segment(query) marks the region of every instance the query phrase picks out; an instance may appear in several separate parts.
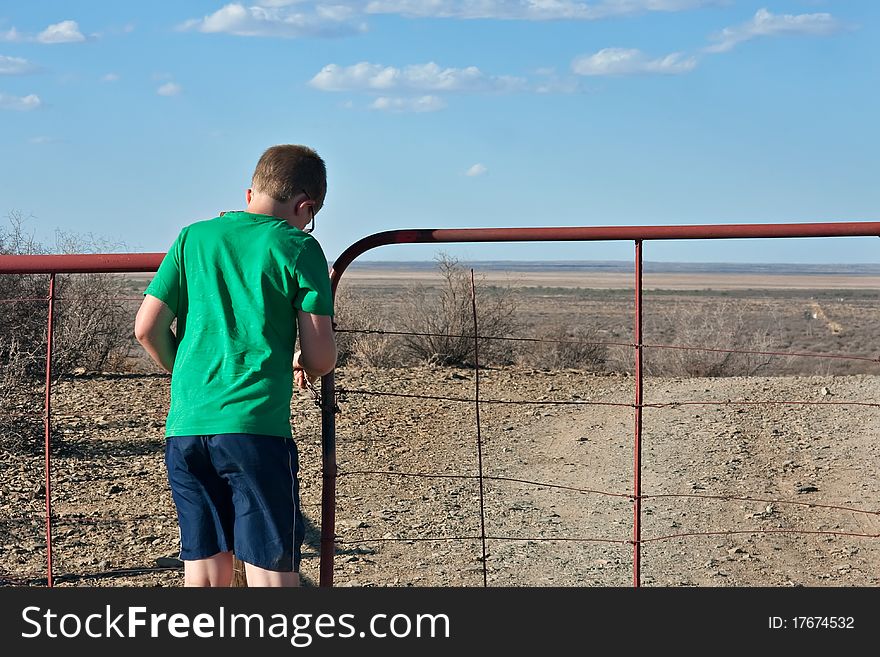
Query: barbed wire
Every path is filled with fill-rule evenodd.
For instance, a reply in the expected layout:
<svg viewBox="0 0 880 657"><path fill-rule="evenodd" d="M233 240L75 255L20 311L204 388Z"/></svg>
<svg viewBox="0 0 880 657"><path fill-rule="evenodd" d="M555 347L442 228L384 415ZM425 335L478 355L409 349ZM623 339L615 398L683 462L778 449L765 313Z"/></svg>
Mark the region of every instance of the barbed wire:
<svg viewBox="0 0 880 657"><path fill-rule="evenodd" d="M630 540L600 538L596 537L544 537L522 536L502 536L478 534L478 535L457 536L405 537L381 537L352 540L334 540L338 545L352 545L376 542L417 542L482 540L505 541L552 541L575 542L588 542L619 544L632 544Z"/></svg>
<svg viewBox="0 0 880 657"><path fill-rule="evenodd" d="M733 349L687 345L676 345L656 343L647 343L637 344L633 342L603 341L572 339L477 335L477 339L490 341L495 340L518 342L626 347L631 348L683 350L735 354L762 355L785 357L806 357L855 360L872 362L880 364L880 356L874 358L870 357L845 354L827 354L816 352L780 351ZM336 328L335 333L354 333L422 337L432 337L466 339L474 338L474 334L438 333L376 329L356 329Z"/></svg>
<svg viewBox="0 0 880 657"><path fill-rule="evenodd" d="M739 501L768 504L805 506L811 508L824 508L868 515L880 515L880 510L872 510L852 507L778 498L761 498L716 494L672 493L638 495L640 500L668 498L688 498L729 501ZM637 496L629 493L623 493L555 484L554 483L502 476L484 475L485 480L503 481L553 489L566 490L573 492L623 498L634 501ZM370 475L393 476L421 478L477 479L479 475L436 473L419 473L390 470L354 470L350 471L337 467L337 476Z"/></svg>
<svg viewBox="0 0 880 657"><path fill-rule="evenodd" d="M645 538L643 538L638 542L642 544L668 540L679 538L701 536L719 536L749 534L783 534L844 536L862 538L880 538L880 534L872 534L852 532L838 531L787 529L757 529L753 530L731 530L700 532L692 532Z"/></svg>
<svg viewBox="0 0 880 657"><path fill-rule="evenodd" d="M482 475L483 480L504 481L515 483L520 483L542 487L571 491L581 493L591 493L601 495L631 499L632 495L563 485L509 477L488 475ZM480 479L480 475L442 474L401 472L390 470L357 470L349 471L337 468L337 476L346 476L372 474L374 475L428 478L476 479Z"/></svg>
<svg viewBox="0 0 880 657"><path fill-rule="evenodd" d="M368 543L454 541L477 540L506 541L547 541L624 544L628 545L652 543L680 538L754 534L828 535L875 539L880 538L880 532L876 534L830 530L770 529L754 528L745 530L734 530L690 532L642 538L637 541L630 539L612 539L597 537L539 536L457 535L452 535L421 537L400 536L386 537L375 537L351 540L337 538L334 542L339 545L354 545Z"/></svg>
<svg viewBox="0 0 880 657"><path fill-rule="evenodd" d="M105 297L101 296L89 297L76 297L57 296L53 297L54 302L63 301L143 301L144 296L136 297L127 297L113 296ZM46 302L50 299L47 295L43 297L22 297L0 298L0 303L6 303L29 302L37 301Z"/></svg>
<svg viewBox="0 0 880 657"><path fill-rule="evenodd" d="M843 401L778 400L760 400L756 401L744 400L690 400L666 402L645 402L638 404L623 402L611 402L584 400L515 400L484 398L480 398L481 404L545 405L608 406L616 407L640 408L661 408L688 405L825 405L863 406L872 407L880 407L879 402ZM468 398L437 395L427 395L412 393L404 393L340 387L336 389L340 395L355 394L447 401L463 403L473 403L473 398Z"/></svg>

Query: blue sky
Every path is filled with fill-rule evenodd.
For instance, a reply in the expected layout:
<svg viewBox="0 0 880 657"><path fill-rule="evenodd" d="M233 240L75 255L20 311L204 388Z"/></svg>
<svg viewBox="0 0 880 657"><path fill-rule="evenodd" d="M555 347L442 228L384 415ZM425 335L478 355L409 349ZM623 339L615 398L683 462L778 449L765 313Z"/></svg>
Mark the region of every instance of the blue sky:
<svg viewBox="0 0 880 657"><path fill-rule="evenodd" d="M138 251L165 251L182 226L244 205L244 193L259 153L274 143L307 143L328 162L329 192L315 232L331 260L359 237L390 228L743 223L880 220L880 84L880 4L871 0L312 0L189 1L141 3L92 0L2 1L0 14L0 216L19 210L42 241L51 242L54 229L99 235ZM646 244L646 260L761 262L880 262L877 238L823 240L688 242ZM445 250L466 259L630 259L632 243L446 246ZM432 258L438 247L394 246L372 251L365 259L415 260Z"/></svg>

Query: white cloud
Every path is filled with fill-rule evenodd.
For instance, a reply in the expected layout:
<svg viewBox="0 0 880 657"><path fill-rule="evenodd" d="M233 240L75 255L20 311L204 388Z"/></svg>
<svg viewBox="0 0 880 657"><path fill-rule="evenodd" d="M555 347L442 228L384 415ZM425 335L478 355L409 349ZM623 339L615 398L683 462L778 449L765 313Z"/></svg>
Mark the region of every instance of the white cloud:
<svg viewBox="0 0 880 657"><path fill-rule="evenodd" d="M791 15L774 15L766 9L759 9L750 21L739 25L726 28L711 37L717 44L707 47L706 52L727 52L739 44L760 37L768 37L784 35L813 35L818 36L831 34L842 29L843 25L829 13L822 13Z"/></svg>
<svg viewBox="0 0 880 657"><path fill-rule="evenodd" d="M300 4L304 2L304 0L257 0L254 4L265 7L283 7L292 5L296 4Z"/></svg>
<svg viewBox="0 0 880 657"><path fill-rule="evenodd" d="M85 42L89 39L81 33L78 23L72 20L65 20L48 26L41 32L35 35L20 32L14 26L4 32L0 32L0 41L13 42L36 42L44 44L75 43ZM91 38L98 38L99 35L92 34Z"/></svg>
<svg viewBox="0 0 880 657"><path fill-rule="evenodd" d="M22 97L8 95L0 93L0 109L22 111L28 111L38 109L42 104L41 100L37 95L32 94Z"/></svg>
<svg viewBox="0 0 880 657"><path fill-rule="evenodd" d="M289 9L284 7L289 3L270 2L255 6L248 6L238 3L230 3L213 13L200 19L190 19L178 27L183 30L195 30L206 33L226 33L240 36L297 38L298 37L325 37L342 36L365 31L366 27L362 22L357 20L357 9L344 4L328 5L314 5L310 13L300 11L296 8Z"/></svg>
<svg viewBox="0 0 880 657"><path fill-rule="evenodd" d="M101 79L104 82L115 82L120 79L120 75L116 73L112 72L104 75Z"/></svg>
<svg viewBox="0 0 880 657"><path fill-rule="evenodd" d="M45 145L49 144L58 143L59 139L47 136L36 136L28 139L28 143L36 145Z"/></svg>
<svg viewBox="0 0 880 657"><path fill-rule="evenodd" d="M36 37L36 40L44 44L67 43L83 42L87 39L80 31L77 22L72 20L66 20L64 21L50 25Z"/></svg>
<svg viewBox="0 0 880 657"><path fill-rule="evenodd" d="M654 11L674 12L716 4L720 0L603 0L595 2L582 2L574 0L368 0L364 11L373 14L397 14L409 17L428 17L470 19L544 20L596 20L611 17Z"/></svg>
<svg viewBox="0 0 880 657"><path fill-rule="evenodd" d="M25 38L14 26L8 30L4 32L0 32L0 41L11 42L16 42L25 40Z"/></svg>
<svg viewBox="0 0 880 657"><path fill-rule="evenodd" d="M174 96L178 95L182 92L183 88L179 84L172 82L168 82L161 85L157 90L157 94L163 96Z"/></svg>
<svg viewBox="0 0 880 657"><path fill-rule="evenodd" d="M533 71L538 78L532 85L534 92L541 94L559 93L566 94L575 93L581 90L581 86L579 80L570 76L560 77L554 68L540 68Z"/></svg>
<svg viewBox="0 0 880 657"><path fill-rule="evenodd" d="M486 166L480 163L476 163L469 168L465 173L466 176L473 177L479 176L485 174L488 170Z"/></svg>
<svg viewBox="0 0 880 657"><path fill-rule="evenodd" d="M402 113L403 112L413 112L420 113L437 111L447 107L444 100L436 96L428 95L413 98L383 97L376 98L370 105L370 109Z"/></svg>
<svg viewBox="0 0 880 657"><path fill-rule="evenodd" d="M443 68L433 62L399 68L366 62L361 62L347 67L331 64L325 66L308 82L312 87L325 91L386 91L391 90L448 92L459 91L492 91L499 92L525 90L527 86L526 79L509 76L488 76L474 66L463 68Z"/></svg>
<svg viewBox="0 0 880 657"><path fill-rule="evenodd" d="M486 19L539 21L550 20L596 20L618 16L636 15L648 12L675 12L724 3L729 0L330 0L326 3L322 0L252 0L248 3L231 1L213 13L200 18L190 19L179 25L179 29L213 33L226 33L241 36L253 36L294 38L308 36L344 36L368 30L365 20L370 15L397 15L410 18Z"/></svg>
<svg viewBox="0 0 880 657"><path fill-rule="evenodd" d="M696 57L687 57L680 53L673 53L658 59L652 59L640 50L636 49L614 48L605 48L592 55L583 55L576 58L572 63L572 69L574 73L586 76L613 76L643 74L679 74L688 72L696 68L697 62Z"/></svg>
<svg viewBox="0 0 880 657"><path fill-rule="evenodd" d="M34 72L39 69L34 65L23 58L0 55L0 75L21 75Z"/></svg>

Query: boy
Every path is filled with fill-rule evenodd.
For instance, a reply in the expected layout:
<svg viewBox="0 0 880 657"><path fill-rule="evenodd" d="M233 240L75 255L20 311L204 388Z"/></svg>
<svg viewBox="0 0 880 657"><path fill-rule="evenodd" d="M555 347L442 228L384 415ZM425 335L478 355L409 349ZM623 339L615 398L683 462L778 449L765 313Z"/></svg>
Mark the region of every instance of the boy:
<svg viewBox="0 0 880 657"><path fill-rule="evenodd" d="M289 423L293 381L299 388L334 369L337 355L332 325L333 303L326 258L318 242L309 234L326 195L326 164L312 149L298 145L276 145L263 152L246 193L247 211L227 213L183 228L148 286L135 323L135 337L159 366L172 373L170 406L166 424L166 466L180 527L181 557L185 565L185 586L230 586L233 574L233 553L244 563L249 586L299 586L300 551L304 530L299 504L297 451ZM293 352L298 332L301 350ZM177 316L176 336L169 328Z"/></svg>

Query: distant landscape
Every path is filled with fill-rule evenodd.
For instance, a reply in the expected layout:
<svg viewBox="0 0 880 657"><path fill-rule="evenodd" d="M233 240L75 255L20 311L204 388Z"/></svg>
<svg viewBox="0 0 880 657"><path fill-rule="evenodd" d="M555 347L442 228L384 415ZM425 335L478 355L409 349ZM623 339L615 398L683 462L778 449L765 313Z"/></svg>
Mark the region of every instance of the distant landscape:
<svg viewBox="0 0 880 657"><path fill-rule="evenodd" d="M766 273L780 275L836 274L841 275L880 275L880 263L825 263L821 264L807 263L735 263L713 262L661 262L644 261L642 271L660 273ZM460 261L461 265L483 271L517 271L591 273L596 272L634 272L634 261L544 261ZM369 271L386 270L409 271L425 271L436 270L436 261L365 261L355 260L348 269Z"/></svg>
<svg viewBox="0 0 880 657"><path fill-rule="evenodd" d="M880 284L880 264L697 263L675 262L643 262L643 288L648 289L720 289L877 289ZM634 263L630 261L475 261L458 263L463 267L472 268L488 282L518 287L603 288L633 288ZM352 279L357 284L371 283L382 286L396 286L402 281L427 281L436 275L438 263L431 261L404 261L400 262L354 261L343 275L343 279Z"/></svg>

